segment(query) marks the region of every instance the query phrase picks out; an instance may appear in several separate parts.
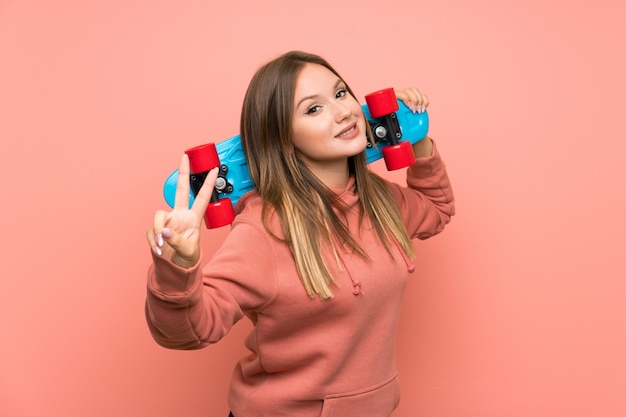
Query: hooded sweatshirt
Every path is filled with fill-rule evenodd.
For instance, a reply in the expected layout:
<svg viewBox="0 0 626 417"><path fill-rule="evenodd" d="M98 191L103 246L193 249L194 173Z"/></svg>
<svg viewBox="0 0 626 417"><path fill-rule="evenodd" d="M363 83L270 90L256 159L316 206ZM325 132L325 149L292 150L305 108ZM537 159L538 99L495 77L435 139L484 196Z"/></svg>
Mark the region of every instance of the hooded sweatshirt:
<svg viewBox="0 0 626 417"><path fill-rule="evenodd" d="M344 190L334 190L350 209L347 216L349 230L371 259L366 260L345 248L341 249L337 260L331 255L327 263L335 281L332 298L324 300L308 296L301 282L289 247L266 232L261 219L262 201L254 190L241 198L236 207L237 216L228 235L207 265L182 268L155 255L148 273L146 315L151 334L160 345L174 349L198 349L219 341L244 316L255 326L244 342L250 353L240 360L233 372L228 402L235 417L358 417L388 417L398 405L400 392L396 368L395 345L401 300L409 274L415 269L397 243L387 252L367 219L359 225L358 197L353 178ZM407 188L393 183L388 184L399 207L409 235L413 238L425 239L440 232L454 213L454 198L444 164L435 147L432 156L418 159L407 171ZM275 218L271 226L274 232L281 231Z"/></svg>

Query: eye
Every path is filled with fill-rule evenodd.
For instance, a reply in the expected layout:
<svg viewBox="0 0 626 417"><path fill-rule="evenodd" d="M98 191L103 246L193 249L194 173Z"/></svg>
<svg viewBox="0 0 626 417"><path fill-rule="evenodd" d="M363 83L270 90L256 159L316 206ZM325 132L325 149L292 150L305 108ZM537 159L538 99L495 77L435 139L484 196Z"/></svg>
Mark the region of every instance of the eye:
<svg viewBox="0 0 626 417"><path fill-rule="evenodd" d="M309 106L306 112L306 114L312 114L316 113L321 109L321 105L317 104L316 104Z"/></svg>
<svg viewBox="0 0 626 417"><path fill-rule="evenodd" d="M348 93L347 88L343 87L344 88L340 88L335 94L335 98L337 99L345 97Z"/></svg>

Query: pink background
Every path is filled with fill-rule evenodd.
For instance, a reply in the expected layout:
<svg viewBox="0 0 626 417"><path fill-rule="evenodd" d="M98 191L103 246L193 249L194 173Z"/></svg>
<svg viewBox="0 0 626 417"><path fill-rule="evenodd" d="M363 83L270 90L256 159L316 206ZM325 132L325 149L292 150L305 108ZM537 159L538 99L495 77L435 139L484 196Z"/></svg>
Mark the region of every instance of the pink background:
<svg viewBox="0 0 626 417"><path fill-rule="evenodd" d="M417 86L431 97L431 132L446 159L455 187L458 214L444 234L418 245L419 271L408 287L399 342L399 365L404 395L396 417L626 416L626 325L625 210L626 151L624 57L626 2L616 0L580 1L379 1L363 0L296 2L291 0L235 1L66 1L2 0L0 4L0 105L1 169L0 416L227 416L227 383L249 325L242 322L221 344L196 352L167 351L153 343L143 319L145 272L150 261L144 234L156 209L164 206L160 187L186 147L229 137L237 132L241 101L250 77L259 65L288 49L304 49L327 57L361 97L383 87ZM227 231L205 233L206 252L211 253Z"/></svg>

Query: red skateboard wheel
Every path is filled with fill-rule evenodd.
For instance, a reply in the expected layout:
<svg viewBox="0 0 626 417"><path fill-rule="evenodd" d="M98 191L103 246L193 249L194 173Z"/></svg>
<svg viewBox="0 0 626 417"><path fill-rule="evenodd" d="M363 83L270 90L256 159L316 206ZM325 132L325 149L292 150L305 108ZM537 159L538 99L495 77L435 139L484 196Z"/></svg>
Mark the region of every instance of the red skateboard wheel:
<svg viewBox="0 0 626 417"><path fill-rule="evenodd" d="M225 198L209 204L205 213L204 219L207 228L211 229L220 227L231 224L235 217L235 215L231 200L227 198Z"/></svg>
<svg viewBox="0 0 626 417"><path fill-rule="evenodd" d="M390 114L398 110L399 108L395 92L392 87L374 92L365 96L365 99L371 116L375 118L379 118Z"/></svg>
<svg viewBox="0 0 626 417"><path fill-rule="evenodd" d="M407 167L411 165L415 162L415 157L410 141L402 141L395 145L386 146L382 148L382 151L386 166L388 170L395 170Z"/></svg>
<svg viewBox="0 0 626 417"><path fill-rule="evenodd" d="M192 174L197 174L210 171L213 168L220 166L220 161L217 153L215 144L213 143L206 144L191 148L185 151L189 158L190 166L190 170Z"/></svg>

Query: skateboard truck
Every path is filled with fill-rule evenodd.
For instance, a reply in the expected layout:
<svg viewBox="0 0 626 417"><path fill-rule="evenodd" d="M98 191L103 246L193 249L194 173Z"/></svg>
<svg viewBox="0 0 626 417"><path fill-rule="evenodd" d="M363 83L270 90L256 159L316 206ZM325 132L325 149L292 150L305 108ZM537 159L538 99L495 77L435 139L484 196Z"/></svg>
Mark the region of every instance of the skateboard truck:
<svg viewBox="0 0 626 417"><path fill-rule="evenodd" d="M188 149L184 152L189 156L190 170L190 183L194 196L198 194L210 170L219 166L218 176L204 217L205 223L207 228L216 228L231 224L235 216L231 199L227 198L219 198L219 193L231 193L234 187L227 181L226 176L228 172L228 167L220 162L214 142L209 144L202 145Z"/></svg>
<svg viewBox="0 0 626 417"><path fill-rule="evenodd" d="M413 150L409 141L401 141L402 133L396 112L400 109L396 97L395 92L392 88L388 88L366 95L365 97L370 113L375 120L367 120L370 124L374 137L374 141L387 141L390 145L382 147L382 151L386 166L388 170L397 170L412 165L415 161ZM368 143L368 147L373 146Z"/></svg>

